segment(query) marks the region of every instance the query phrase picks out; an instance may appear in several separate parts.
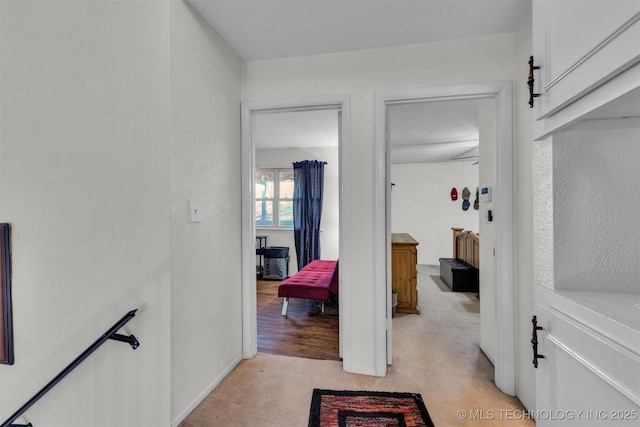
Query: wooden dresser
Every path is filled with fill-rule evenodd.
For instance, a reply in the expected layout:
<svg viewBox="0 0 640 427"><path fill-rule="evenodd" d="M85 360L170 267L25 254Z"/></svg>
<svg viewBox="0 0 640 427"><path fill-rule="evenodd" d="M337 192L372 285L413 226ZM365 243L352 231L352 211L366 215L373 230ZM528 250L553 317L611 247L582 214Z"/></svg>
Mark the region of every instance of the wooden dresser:
<svg viewBox="0 0 640 427"><path fill-rule="evenodd" d="M391 238L392 247L391 254L392 282L392 289L397 292L397 312L402 313L406 313L419 314L417 287L417 245L420 244L407 233L392 233Z"/></svg>

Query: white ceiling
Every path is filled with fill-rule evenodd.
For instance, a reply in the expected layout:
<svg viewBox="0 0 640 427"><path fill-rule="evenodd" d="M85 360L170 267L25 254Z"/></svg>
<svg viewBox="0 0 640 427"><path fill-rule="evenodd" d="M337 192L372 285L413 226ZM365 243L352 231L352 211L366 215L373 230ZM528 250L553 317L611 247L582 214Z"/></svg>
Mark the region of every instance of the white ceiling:
<svg viewBox="0 0 640 427"><path fill-rule="evenodd" d="M339 138L338 110L289 111L263 112L254 115L254 144L257 149L270 149L300 147L327 147L338 146Z"/></svg>
<svg viewBox="0 0 640 427"><path fill-rule="evenodd" d="M418 163L478 160L478 114L479 102L475 100L457 100L455 101L436 101L396 104L389 107L389 129L392 163ZM337 110L305 110L303 111L277 111L256 113L254 117L254 142L257 149L271 149L301 147L330 147L339 145L339 123Z"/></svg>
<svg viewBox="0 0 640 427"><path fill-rule="evenodd" d="M377 48L466 37L513 32L531 8L531 0L187 0L244 60L248 61ZM474 160L477 155L477 104L473 101L450 101L446 102L413 103L393 106L390 111L392 163L449 161L464 157ZM258 114L255 118L256 148L268 148L337 146L338 142L338 128L337 111L293 111Z"/></svg>
<svg viewBox="0 0 640 427"><path fill-rule="evenodd" d="M187 0L204 18L234 49L245 61L268 59L377 48L484 35L513 32L531 8L531 0Z"/></svg>
<svg viewBox="0 0 640 427"><path fill-rule="evenodd" d="M455 101L440 101L416 102L392 105L388 108L389 132L392 163L411 163L461 161L478 161L479 130L478 119L479 102L475 100L457 100Z"/></svg>

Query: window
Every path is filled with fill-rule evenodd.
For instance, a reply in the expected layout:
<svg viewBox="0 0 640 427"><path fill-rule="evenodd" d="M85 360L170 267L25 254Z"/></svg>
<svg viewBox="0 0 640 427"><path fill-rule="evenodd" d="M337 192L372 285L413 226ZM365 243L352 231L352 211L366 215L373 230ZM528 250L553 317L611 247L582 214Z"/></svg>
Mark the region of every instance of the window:
<svg viewBox="0 0 640 427"><path fill-rule="evenodd" d="M293 227L293 217L292 206L294 182L294 176L293 169L258 169L255 175L255 206L256 226L263 227Z"/></svg>

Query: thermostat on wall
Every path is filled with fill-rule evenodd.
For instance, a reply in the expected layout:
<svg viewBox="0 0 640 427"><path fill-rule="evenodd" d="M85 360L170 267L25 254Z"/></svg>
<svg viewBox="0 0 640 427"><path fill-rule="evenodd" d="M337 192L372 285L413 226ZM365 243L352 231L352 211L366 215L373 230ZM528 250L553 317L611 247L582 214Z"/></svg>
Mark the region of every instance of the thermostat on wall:
<svg viewBox="0 0 640 427"><path fill-rule="evenodd" d="M484 202L489 202L492 200L491 191L491 187L482 187L480 191L481 200Z"/></svg>

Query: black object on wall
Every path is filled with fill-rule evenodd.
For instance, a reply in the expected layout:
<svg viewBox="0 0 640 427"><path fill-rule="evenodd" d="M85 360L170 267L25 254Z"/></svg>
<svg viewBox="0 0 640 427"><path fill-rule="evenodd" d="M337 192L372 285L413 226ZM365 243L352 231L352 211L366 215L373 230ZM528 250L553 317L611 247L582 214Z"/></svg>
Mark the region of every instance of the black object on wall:
<svg viewBox="0 0 640 427"><path fill-rule="evenodd" d="M10 239L10 226L7 222L0 224L0 363L12 365L14 362L13 337L11 290L11 272Z"/></svg>

